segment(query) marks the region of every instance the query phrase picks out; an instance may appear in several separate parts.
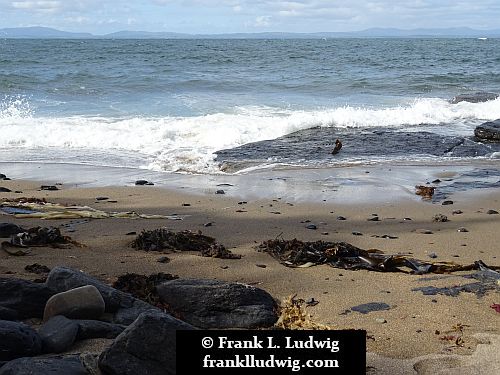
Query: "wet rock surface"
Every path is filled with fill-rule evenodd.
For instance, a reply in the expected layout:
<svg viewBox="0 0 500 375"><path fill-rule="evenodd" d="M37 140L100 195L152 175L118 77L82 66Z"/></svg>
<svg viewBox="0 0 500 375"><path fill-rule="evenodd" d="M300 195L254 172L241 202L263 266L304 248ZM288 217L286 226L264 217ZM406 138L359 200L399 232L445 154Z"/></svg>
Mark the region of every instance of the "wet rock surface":
<svg viewBox="0 0 500 375"><path fill-rule="evenodd" d="M365 158L378 157L382 154L387 157L414 157L418 159L423 155L436 156L444 158L451 157L473 157L489 155L500 150L500 145L495 143L485 144L477 141L473 135L466 137L436 134L426 130L408 131L389 130L385 128L362 128L354 133L349 129L330 127L319 127L300 131L272 140L268 140L247 144L231 149L217 151L216 161L225 165L226 171L235 171L264 163L271 159L279 163L288 163L297 164L297 160L302 160L305 166L314 165L328 166L355 159L361 155ZM330 153L332 146L331 139L341 138L344 145L341 152L333 158ZM425 129L425 125L419 125L419 129Z"/></svg>
<svg viewBox="0 0 500 375"><path fill-rule="evenodd" d="M162 301L168 305L171 313L183 320L197 327L204 328L252 328L272 326L277 321L276 304L271 295L261 289L242 284L225 282L214 280L186 279L178 279L161 284L156 288Z"/></svg>
<svg viewBox="0 0 500 375"><path fill-rule="evenodd" d="M462 94L455 96L451 101L452 104L456 104L461 102L478 103L485 102L497 99L500 96L496 93L486 92L475 92L477 93L472 93Z"/></svg>

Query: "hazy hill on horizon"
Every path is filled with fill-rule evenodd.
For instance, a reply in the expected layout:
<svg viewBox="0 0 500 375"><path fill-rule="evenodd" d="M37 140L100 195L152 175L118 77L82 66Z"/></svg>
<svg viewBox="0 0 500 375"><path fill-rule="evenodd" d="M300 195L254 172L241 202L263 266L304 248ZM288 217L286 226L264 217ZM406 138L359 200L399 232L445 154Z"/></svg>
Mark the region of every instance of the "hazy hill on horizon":
<svg viewBox="0 0 500 375"><path fill-rule="evenodd" d="M295 39L293 38L301 39L310 38L314 39L329 38L346 38L395 37L468 37L474 38L479 37L500 37L500 29L490 30L477 30L466 27L456 28L428 29L421 28L408 30L393 28L372 28L360 31L352 32L326 32L304 33L278 32L243 33L208 34L193 34L169 32L159 32L137 31L126 30L100 35L88 33L63 31L47 27L37 26L33 27L5 28L0 29L0 38L53 39L166 39Z"/></svg>

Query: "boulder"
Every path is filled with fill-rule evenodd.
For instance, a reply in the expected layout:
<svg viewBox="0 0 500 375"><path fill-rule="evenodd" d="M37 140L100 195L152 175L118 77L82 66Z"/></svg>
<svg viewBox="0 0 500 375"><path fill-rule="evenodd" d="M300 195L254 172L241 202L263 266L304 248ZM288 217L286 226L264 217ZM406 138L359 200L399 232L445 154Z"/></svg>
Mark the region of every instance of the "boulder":
<svg viewBox="0 0 500 375"><path fill-rule="evenodd" d="M38 332L42 341L42 351L46 353L60 353L69 349L75 341L80 326L75 322L61 315L58 315L51 318L45 323L41 327Z"/></svg>
<svg viewBox="0 0 500 375"><path fill-rule="evenodd" d="M77 340L81 340L98 338L102 338L113 339L123 332L126 326L101 321L93 320L79 320L74 322L78 327L78 332L76 338Z"/></svg>
<svg viewBox="0 0 500 375"><path fill-rule="evenodd" d="M183 320L197 327L204 328L255 328L272 326L278 318L276 311L277 306L272 296L264 290L243 284L226 282L214 280L184 279L178 279L163 283L157 286L157 291L162 301L166 303L173 314Z"/></svg>
<svg viewBox="0 0 500 375"><path fill-rule="evenodd" d="M159 375L176 375L176 330L193 330L192 326L161 312L152 311L143 314L121 334L116 338L112 345L99 356L99 367L104 374L111 375L134 375L138 374Z"/></svg>
<svg viewBox="0 0 500 375"><path fill-rule="evenodd" d="M84 319L93 319L98 318L105 312L105 304L103 299L97 288L92 285L87 285L53 295L47 302L44 312L44 320L47 320L52 317L58 315L63 315L69 318Z"/></svg>
<svg viewBox="0 0 500 375"><path fill-rule="evenodd" d="M15 311L17 315L16 319L38 318L42 318L45 305L48 300L55 292L45 285L24 280L11 278L0 278L0 308L7 309L3 312L10 311L10 312Z"/></svg>
<svg viewBox="0 0 500 375"><path fill-rule="evenodd" d="M0 361L7 361L22 357L40 355L42 344L41 339L37 332L27 325L22 323L0 320Z"/></svg>
<svg viewBox="0 0 500 375"><path fill-rule="evenodd" d="M123 307L132 307L134 300L136 300L132 295L120 291L102 282L97 280L82 272L65 267L55 267L49 274L46 283L50 288L58 292L62 292L82 286L89 285L95 286L99 291L106 305L106 312L114 312Z"/></svg>
<svg viewBox="0 0 500 375"><path fill-rule="evenodd" d="M40 358L21 358L8 362L7 364L0 368L0 375L46 375L53 374L76 375L88 375L88 373L82 365L78 356L72 356L68 357Z"/></svg>
<svg viewBox="0 0 500 375"><path fill-rule="evenodd" d="M475 92L477 93L462 94L455 96L451 101L452 104L456 104L463 101L473 103L479 103L497 99L499 95L495 93L485 92Z"/></svg>
<svg viewBox="0 0 500 375"><path fill-rule="evenodd" d="M490 122L486 122L476 127L474 132L475 136L481 140L485 140L497 142L500 142L500 119Z"/></svg>

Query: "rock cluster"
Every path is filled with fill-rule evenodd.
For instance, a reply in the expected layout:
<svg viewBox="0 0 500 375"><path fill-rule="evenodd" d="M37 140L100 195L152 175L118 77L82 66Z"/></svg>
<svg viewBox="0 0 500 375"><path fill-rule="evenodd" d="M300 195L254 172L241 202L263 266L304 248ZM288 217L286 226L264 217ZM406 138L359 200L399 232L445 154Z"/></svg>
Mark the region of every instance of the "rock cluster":
<svg viewBox="0 0 500 375"><path fill-rule="evenodd" d="M162 303L169 308L168 313L129 294L116 289L82 272L64 267L55 267L49 274L44 284L13 278L0 278L0 375L11 375L61 373L72 375L104 374L109 375L143 374L147 375L176 374L176 331L203 328L257 328L273 326L277 319L275 300L266 292L248 285L210 280L172 280L163 282L157 286L157 292ZM64 355L78 341L96 338L113 339L112 343L101 353L93 354L88 353ZM32 322L41 321L41 326L35 328L19 320L28 319Z"/></svg>

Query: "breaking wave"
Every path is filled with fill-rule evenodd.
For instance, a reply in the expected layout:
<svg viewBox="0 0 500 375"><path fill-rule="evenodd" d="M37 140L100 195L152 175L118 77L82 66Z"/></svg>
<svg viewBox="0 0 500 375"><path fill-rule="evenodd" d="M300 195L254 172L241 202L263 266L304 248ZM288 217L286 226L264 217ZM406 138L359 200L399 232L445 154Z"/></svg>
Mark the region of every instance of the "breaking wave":
<svg viewBox="0 0 500 375"><path fill-rule="evenodd" d="M470 134L471 129L481 122L500 118L500 99L482 103L466 103L451 104L443 99L431 98L421 98L401 106L376 108L359 108L347 106L317 110L295 110L266 107L237 107L226 113L218 113L189 117L143 117L121 118L79 116L61 117L37 117L24 97L5 98L0 104L0 149L9 150L12 159L35 153L46 155L49 160L51 155L65 155L69 158L76 155L85 163L85 155L99 155L98 159L90 162L117 166L117 160L127 166L127 155L134 155L134 164L139 154L143 168L172 172L215 173L219 171L214 159L216 151L240 146L244 144L275 138L300 130L316 127L358 128L377 127L408 128L434 124L433 131L456 134Z"/></svg>

